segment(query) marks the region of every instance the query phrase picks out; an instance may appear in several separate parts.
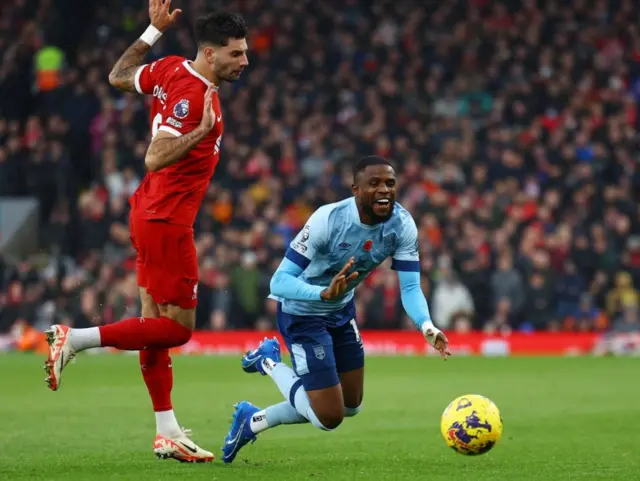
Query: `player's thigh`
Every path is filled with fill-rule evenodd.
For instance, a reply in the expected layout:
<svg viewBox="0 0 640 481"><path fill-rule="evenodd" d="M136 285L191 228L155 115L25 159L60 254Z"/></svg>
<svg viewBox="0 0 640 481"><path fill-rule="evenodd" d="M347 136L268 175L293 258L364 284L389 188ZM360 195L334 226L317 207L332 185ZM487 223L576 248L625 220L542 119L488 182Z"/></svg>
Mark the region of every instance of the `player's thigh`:
<svg viewBox="0 0 640 481"><path fill-rule="evenodd" d="M325 326L320 322L305 316L292 316L282 312L279 306L278 311L278 326L290 352L294 370L307 394L312 408L319 420L327 427L341 423L344 403L333 352L332 339ZM290 400L295 406L295 399Z"/></svg>
<svg viewBox="0 0 640 481"><path fill-rule="evenodd" d="M198 269L197 255L193 235L193 229L185 226L174 225L163 222L151 221L138 221L136 227L136 240L140 266L139 282L158 307L159 315L171 318L190 329L195 328L195 311L197 303Z"/></svg>
<svg viewBox="0 0 640 481"><path fill-rule="evenodd" d="M364 351L362 341L355 320L344 325L330 330L333 344L337 370L342 388L345 406L349 408L358 408L362 402L364 387Z"/></svg>
<svg viewBox="0 0 640 481"><path fill-rule="evenodd" d="M142 317L155 318L160 317L160 312L158 306L150 295L144 287L139 287L140 296L141 302L141 313Z"/></svg>
<svg viewBox="0 0 640 481"><path fill-rule="evenodd" d="M339 377L341 385L344 402L344 407L354 409L359 407L362 403L364 391L364 368L365 367L345 372L340 372Z"/></svg>
<svg viewBox="0 0 640 481"><path fill-rule="evenodd" d="M196 309L185 309L179 306L168 304L158 306L161 316L170 318L174 320L190 330L194 330L196 321Z"/></svg>

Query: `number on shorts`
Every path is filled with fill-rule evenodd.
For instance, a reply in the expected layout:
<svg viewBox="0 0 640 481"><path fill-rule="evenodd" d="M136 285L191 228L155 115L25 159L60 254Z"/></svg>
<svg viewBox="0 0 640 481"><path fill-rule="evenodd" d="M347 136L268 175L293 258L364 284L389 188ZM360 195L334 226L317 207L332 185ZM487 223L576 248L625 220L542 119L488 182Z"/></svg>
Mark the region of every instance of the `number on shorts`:
<svg viewBox="0 0 640 481"><path fill-rule="evenodd" d="M155 137L159 129L159 127L162 122L162 116L159 112L154 118L152 124L152 137Z"/></svg>
<svg viewBox="0 0 640 481"><path fill-rule="evenodd" d="M351 320L350 323L352 325L356 338L357 342L362 343L360 334L355 318Z"/></svg>

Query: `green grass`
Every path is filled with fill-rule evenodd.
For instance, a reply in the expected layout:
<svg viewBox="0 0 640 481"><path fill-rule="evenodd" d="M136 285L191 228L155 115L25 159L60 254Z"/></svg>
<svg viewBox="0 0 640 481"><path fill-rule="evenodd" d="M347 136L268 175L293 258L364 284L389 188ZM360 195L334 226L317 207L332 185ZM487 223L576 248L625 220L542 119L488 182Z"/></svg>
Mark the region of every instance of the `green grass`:
<svg viewBox="0 0 640 481"><path fill-rule="evenodd" d="M245 447L231 467L217 460L211 465L183 465L172 460L157 461L150 450L155 427L149 400L134 356L80 356L76 364L69 366L60 392L48 392L43 381L42 359L31 355L0 355L0 421L3 428L0 444L0 480L156 480L175 479L204 480L277 480L294 479L337 480L453 480L637 480L640 467L637 443L640 435L640 359L597 358L453 358L446 364L434 358L368 358L363 412L331 433L323 433L309 425L283 426L262 434L256 444ZM268 378L241 373L238 358L218 357L174 357L175 382L174 403L180 422L194 430L194 440L206 448L218 450L227 431L233 403L244 398L262 406L281 401L280 394ZM481 457L463 457L447 448L439 432L440 415L450 400L464 393L480 393L493 399L503 412L505 435L493 451Z"/></svg>

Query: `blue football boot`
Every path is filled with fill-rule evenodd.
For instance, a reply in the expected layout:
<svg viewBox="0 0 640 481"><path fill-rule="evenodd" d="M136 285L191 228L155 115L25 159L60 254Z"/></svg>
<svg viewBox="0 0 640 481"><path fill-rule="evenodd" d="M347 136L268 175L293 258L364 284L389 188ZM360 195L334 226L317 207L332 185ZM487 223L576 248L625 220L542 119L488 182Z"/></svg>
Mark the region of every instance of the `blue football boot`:
<svg viewBox="0 0 640 481"><path fill-rule="evenodd" d="M240 449L250 442L255 442L256 436L252 431L250 427L252 416L261 409L246 401L242 401L235 405L235 411L233 415L232 423L229 431L224 441L224 445L222 448L223 455L222 460L225 463L231 463L235 458Z"/></svg>
<svg viewBox="0 0 640 481"><path fill-rule="evenodd" d="M281 362L280 346L278 341L275 337L272 339L265 338L256 349L248 352L242 357L242 368L245 372L250 373L258 372L264 376L266 373L262 365L262 360L267 358L276 363Z"/></svg>

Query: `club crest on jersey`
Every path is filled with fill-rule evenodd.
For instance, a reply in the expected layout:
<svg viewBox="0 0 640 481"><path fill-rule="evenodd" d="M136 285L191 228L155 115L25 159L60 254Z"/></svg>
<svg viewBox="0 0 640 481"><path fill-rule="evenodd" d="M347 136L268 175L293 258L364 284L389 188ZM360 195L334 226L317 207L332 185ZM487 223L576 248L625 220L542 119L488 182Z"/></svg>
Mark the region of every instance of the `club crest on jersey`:
<svg viewBox="0 0 640 481"><path fill-rule="evenodd" d="M321 345L317 345L313 347L313 349L315 356L318 360L322 360L324 359L326 354L325 353L324 347Z"/></svg>
<svg viewBox="0 0 640 481"><path fill-rule="evenodd" d="M367 252L371 251L371 250L373 247L373 242L372 240L368 240L364 242L363 246L363 250Z"/></svg>
<svg viewBox="0 0 640 481"><path fill-rule="evenodd" d="M179 119L183 119L187 117L189 113L189 100L185 99L182 99L174 106L173 113L174 116Z"/></svg>

